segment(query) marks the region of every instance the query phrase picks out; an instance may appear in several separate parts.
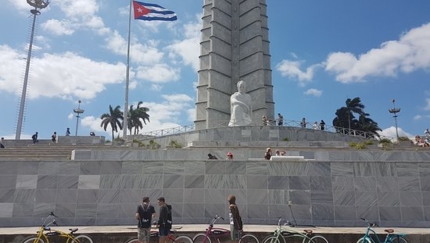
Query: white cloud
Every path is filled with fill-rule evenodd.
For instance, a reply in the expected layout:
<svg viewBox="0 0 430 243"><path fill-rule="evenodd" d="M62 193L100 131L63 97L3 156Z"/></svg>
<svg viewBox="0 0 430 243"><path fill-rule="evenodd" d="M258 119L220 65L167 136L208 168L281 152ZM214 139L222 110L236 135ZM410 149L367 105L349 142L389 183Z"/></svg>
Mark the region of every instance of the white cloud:
<svg viewBox="0 0 430 243"><path fill-rule="evenodd" d="M312 95L316 97L320 97L322 95L323 91L316 89L315 89L311 88L313 89L309 89L303 93L306 95Z"/></svg>
<svg viewBox="0 0 430 243"><path fill-rule="evenodd" d="M381 135L381 138L387 138L391 139L396 138L396 128L393 126L390 127L385 129L384 129L378 133ZM404 131L403 130L402 128L398 127L398 133L399 137L404 137L413 138L414 136Z"/></svg>
<svg viewBox="0 0 430 243"><path fill-rule="evenodd" d="M420 69L430 69L430 23L429 23L413 29L401 36L399 40L385 42L378 48L373 49L357 57L351 53L346 53L342 52L332 53L328 56L326 63L326 71L333 72L336 76L336 80L345 83L364 81L367 76L395 77L399 72L408 73Z"/></svg>
<svg viewBox="0 0 430 243"><path fill-rule="evenodd" d="M144 44L139 43L137 39L132 39L130 46L130 59L133 63L149 65L160 63L163 59L164 53L159 51L157 47L158 42L154 41L148 41ZM127 55L127 44L128 46L127 40L122 37L117 31L113 31L113 32L109 34L105 40L107 42L106 49L120 55L125 56Z"/></svg>
<svg viewBox="0 0 430 243"><path fill-rule="evenodd" d="M312 80L314 73L315 69L321 65L318 64L309 66L306 70L307 71L302 71L300 68L302 61L297 61L283 60L278 64L276 66L276 70L280 72L281 76L290 78L298 80L300 85L303 86L308 82Z"/></svg>
<svg viewBox="0 0 430 243"><path fill-rule="evenodd" d="M55 35L70 35L74 33L74 29L70 27L70 22L57 20L55 19L51 19L42 24L42 27L43 29L52 33Z"/></svg>
<svg viewBox="0 0 430 243"><path fill-rule="evenodd" d="M53 1L53 4L59 6L63 13L68 17L73 19L74 18L80 18L93 15L97 12L98 12L99 7L96 0L64 0L60 1Z"/></svg>
<svg viewBox="0 0 430 243"><path fill-rule="evenodd" d="M173 57L180 56L184 64L192 67L196 72L199 68L200 40L201 23L200 19L202 15L197 15L196 18L197 18L196 22L192 22L184 25L184 35L185 39L176 41L172 44L165 49L172 51L171 56Z"/></svg>
<svg viewBox="0 0 430 243"><path fill-rule="evenodd" d="M425 105L424 110L426 110L426 111L430 110L430 98L426 98L426 107Z"/></svg>
<svg viewBox="0 0 430 243"><path fill-rule="evenodd" d="M419 120L423 118L423 116L421 115L417 115L412 118L415 120Z"/></svg>
<svg viewBox="0 0 430 243"><path fill-rule="evenodd" d="M151 82L158 83L164 83L178 80L180 76L180 69L171 67L165 64L157 64L153 66L140 66L138 67L136 72L137 72L136 76L137 78Z"/></svg>
<svg viewBox="0 0 430 243"><path fill-rule="evenodd" d="M33 57L31 67L28 86L28 98L33 99L40 97L57 97L66 99L76 97L86 99L91 99L104 90L106 85L123 82L124 76L125 65L121 63L113 64L102 62L97 62L73 53L67 52L68 53L50 54L45 54L40 57ZM22 58L26 55L4 45L0 47L0 77L0 90L18 95L22 92L23 72L23 68L26 61Z"/></svg>

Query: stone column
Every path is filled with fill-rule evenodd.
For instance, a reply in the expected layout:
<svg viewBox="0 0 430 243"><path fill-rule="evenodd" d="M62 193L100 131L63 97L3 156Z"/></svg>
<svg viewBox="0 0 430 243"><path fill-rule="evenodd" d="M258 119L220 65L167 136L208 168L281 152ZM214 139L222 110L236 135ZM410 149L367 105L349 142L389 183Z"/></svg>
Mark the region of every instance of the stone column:
<svg viewBox="0 0 430 243"><path fill-rule="evenodd" d="M272 87L269 44L267 7L266 0L204 0L201 37L201 43L200 68L198 74L199 79L197 88L196 119L195 123L196 129L204 129L227 125L230 118L230 96L237 91L236 83L240 80L246 82L247 89L253 100L253 124L260 125L262 115L266 115L270 119L274 119L273 85Z"/></svg>

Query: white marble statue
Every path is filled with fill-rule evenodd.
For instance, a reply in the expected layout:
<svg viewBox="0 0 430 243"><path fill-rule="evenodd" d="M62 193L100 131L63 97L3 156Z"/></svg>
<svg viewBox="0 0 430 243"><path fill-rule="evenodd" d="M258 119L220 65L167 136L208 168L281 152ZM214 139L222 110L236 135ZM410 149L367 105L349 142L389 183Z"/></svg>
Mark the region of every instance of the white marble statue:
<svg viewBox="0 0 430 243"><path fill-rule="evenodd" d="M238 91L233 94L230 99L231 109L231 117L228 126L244 126L251 125L252 121L252 103L251 96L245 92L246 87L245 86L245 82L241 80L237 84Z"/></svg>

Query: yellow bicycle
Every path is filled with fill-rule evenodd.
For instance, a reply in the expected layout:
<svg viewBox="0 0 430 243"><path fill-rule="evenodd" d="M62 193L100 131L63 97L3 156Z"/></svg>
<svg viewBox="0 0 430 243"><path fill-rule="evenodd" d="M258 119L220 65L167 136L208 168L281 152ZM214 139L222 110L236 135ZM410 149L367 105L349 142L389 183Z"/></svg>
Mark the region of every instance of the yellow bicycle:
<svg viewBox="0 0 430 243"><path fill-rule="evenodd" d="M56 215L52 212L44 219L43 224L37 232L37 235L28 238L23 241L23 243L48 243L51 241L48 239L55 239L58 243L57 239L61 238L65 239L65 243L93 243L92 239L86 235L73 235L79 228L68 229L71 231L68 233L63 231L57 230L52 230L50 226L53 225L58 225L55 219ZM52 221L46 224L47 220L52 218Z"/></svg>

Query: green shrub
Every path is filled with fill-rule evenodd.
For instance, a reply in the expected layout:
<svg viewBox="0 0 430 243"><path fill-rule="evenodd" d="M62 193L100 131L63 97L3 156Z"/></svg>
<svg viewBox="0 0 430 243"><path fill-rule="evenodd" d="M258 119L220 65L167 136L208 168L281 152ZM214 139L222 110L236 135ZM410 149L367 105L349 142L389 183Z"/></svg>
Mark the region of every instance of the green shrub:
<svg viewBox="0 0 430 243"><path fill-rule="evenodd" d="M284 137L286 138L283 138L283 141L289 141L288 137Z"/></svg>
<svg viewBox="0 0 430 243"><path fill-rule="evenodd" d="M160 145L156 142L154 140L150 140L149 143L150 148L152 149L156 149L160 148Z"/></svg>
<svg viewBox="0 0 430 243"><path fill-rule="evenodd" d="M374 141L372 140L368 140L364 141L364 144L367 145L373 145L374 143Z"/></svg>
<svg viewBox="0 0 430 243"><path fill-rule="evenodd" d="M182 148L183 147L182 144L178 143L176 140L172 140L169 142L169 146L173 147L174 148Z"/></svg>
<svg viewBox="0 0 430 243"><path fill-rule="evenodd" d="M408 137L404 136L400 137L398 137L398 141L411 141Z"/></svg>
<svg viewBox="0 0 430 243"><path fill-rule="evenodd" d="M393 142L389 139L387 138L383 138L379 140L379 143L386 144L390 144Z"/></svg>
<svg viewBox="0 0 430 243"><path fill-rule="evenodd" d="M349 145L349 147L355 148L357 144L356 142L350 142Z"/></svg>
<svg viewBox="0 0 430 243"><path fill-rule="evenodd" d="M145 147L146 145L146 144L139 140L135 139L134 138L132 142L138 144L138 147Z"/></svg>

